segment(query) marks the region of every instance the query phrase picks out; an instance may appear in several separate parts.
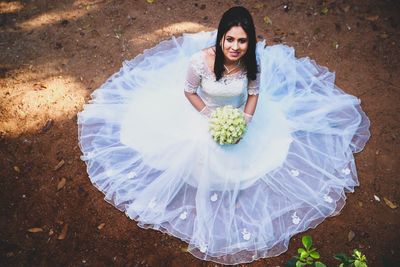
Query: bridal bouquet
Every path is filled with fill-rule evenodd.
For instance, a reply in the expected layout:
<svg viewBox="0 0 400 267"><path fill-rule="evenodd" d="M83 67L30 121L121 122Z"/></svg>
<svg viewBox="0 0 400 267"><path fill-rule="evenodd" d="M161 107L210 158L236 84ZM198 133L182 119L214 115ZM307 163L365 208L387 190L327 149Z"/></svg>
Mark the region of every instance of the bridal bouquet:
<svg viewBox="0 0 400 267"><path fill-rule="evenodd" d="M246 131L246 124L244 115L242 111L229 105L221 107L217 108L211 115L209 122L210 131L213 139L221 145L228 144L236 144Z"/></svg>

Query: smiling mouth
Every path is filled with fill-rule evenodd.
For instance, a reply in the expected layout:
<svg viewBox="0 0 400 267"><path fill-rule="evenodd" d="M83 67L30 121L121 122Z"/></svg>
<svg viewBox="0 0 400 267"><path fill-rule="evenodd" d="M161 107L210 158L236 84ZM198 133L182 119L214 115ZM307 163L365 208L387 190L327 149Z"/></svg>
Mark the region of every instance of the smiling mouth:
<svg viewBox="0 0 400 267"><path fill-rule="evenodd" d="M240 54L240 52L230 52L231 55L235 57L239 56Z"/></svg>

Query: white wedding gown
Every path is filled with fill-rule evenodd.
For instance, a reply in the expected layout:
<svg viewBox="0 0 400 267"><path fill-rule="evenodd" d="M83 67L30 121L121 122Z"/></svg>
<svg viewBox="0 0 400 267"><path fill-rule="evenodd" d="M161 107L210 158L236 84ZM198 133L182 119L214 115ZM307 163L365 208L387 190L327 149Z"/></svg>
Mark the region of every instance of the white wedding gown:
<svg viewBox="0 0 400 267"><path fill-rule="evenodd" d="M200 32L162 42L131 61L124 62L123 67L92 94L92 99L78 116L80 146L90 179L95 186L105 194L105 199L137 222L142 228L153 228L170 234L187 242L189 252L199 258L226 264L237 264L277 255L287 250L289 239L295 234L317 225L327 217L337 214L345 204L345 192L352 192L358 183L353 153L361 151L369 138L369 120L360 107L360 100L344 92L334 85L335 74L307 58L295 59L293 48L283 45L266 46L261 41L257 45L257 57L261 71L257 80L249 83L245 73L232 74L216 82L214 75L204 62L204 52L200 49L214 45L216 32ZM242 109L248 94L259 94L257 109L245 135L238 144L221 146L214 142L208 131L208 121L194 109L184 95L184 90L198 93L210 108L229 104Z"/></svg>

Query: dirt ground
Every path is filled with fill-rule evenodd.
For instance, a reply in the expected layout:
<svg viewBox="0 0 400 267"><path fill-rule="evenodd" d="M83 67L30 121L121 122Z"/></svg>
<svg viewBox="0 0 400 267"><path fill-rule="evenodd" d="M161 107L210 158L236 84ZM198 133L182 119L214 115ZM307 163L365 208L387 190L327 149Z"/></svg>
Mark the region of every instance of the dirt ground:
<svg viewBox="0 0 400 267"><path fill-rule="evenodd" d="M308 56L335 71L337 84L347 92L360 98L364 110L371 120L371 138L364 151L356 155L360 185L353 194L348 194L347 204L340 215L326 220L316 228L309 231L327 266L338 266L332 255L338 252L348 252L357 247L366 254L370 266L400 266L400 221L399 208L394 207L400 203L399 171L400 125L400 86L400 34L400 1L386 0L268 1L213 1L209 0L185 1L107 0L62 0L58 1L30 0L0 1L0 266L220 266L214 263L198 260L185 251L186 244L177 239L153 230L143 230L119 211L103 200L103 195L91 184L80 156L77 137L76 115L90 98L90 94L113 73L119 70L123 60L130 59L161 41L182 33L214 29L223 11L234 5L241 4L248 8L254 17L259 38L266 38L269 45L284 43L295 47L297 56ZM282 266L297 251L302 233L291 239L289 250L280 256L256 261L247 266Z"/></svg>

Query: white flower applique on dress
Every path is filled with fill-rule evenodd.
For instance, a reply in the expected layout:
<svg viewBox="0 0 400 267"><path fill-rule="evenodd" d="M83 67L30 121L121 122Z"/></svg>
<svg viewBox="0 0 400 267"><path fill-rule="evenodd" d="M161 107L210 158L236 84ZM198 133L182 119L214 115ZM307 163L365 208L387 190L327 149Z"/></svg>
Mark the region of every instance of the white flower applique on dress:
<svg viewBox="0 0 400 267"><path fill-rule="evenodd" d="M294 212L291 217L292 219L292 223L297 225L298 224L299 224L301 220L298 216L296 212Z"/></svg>
<svg viewBox="0 0 400 267"><path fill-rule="evenodd" d="M333 200L329 195L325 195L324 197L324 201L328 203L332 203L333 201Z"/></svg>
<svg viewBox="0 0 400 267"><path fill-rule="evenodd" d="M133 171L132 171L130 172L129 172L127 176L129 180L130 179L135 178L137 175L137 173Z"/></svg>
<svg viewBox="0 0 400 267"><path fill-rule="evenodd" d="M200 244L200 249L199 247L200 251L200 252L205 253L207 252L208 246L207 247L206 243L202 242Z"/></svg>
<svg viewBox="0 0 400 267"><path fill-rule="evenodd" d="M349 175L351 172L352 171L348 168L344 168L343 170L342 168L342 173L346 175Z"/></svg>
<svg viewBox="0 0 400 267"><path fill-rule="evenodd" d="M218 196L215 192L210 198L211 201L214 202L218 200Z"/></svg>
<svg viewBox="0 0 400 267"><path fill-rule="evenodd" d="M156 199L157 198L152 198L148 204L148 208L153 209L155 208L157 204Z"/></svg>
<svg viewBox="0 0 400 267"><path fill-rule="evenodd" d="M185 220L187 217L187 211L185 211L181 213L179 217L181 220Z"/></svg>
<svg viewBox="0 0 400 267"><path fill-rule="evenodd" d="M242 233L242 238L247 241L248 239L249 241L251 237L251 233L246 229L248 228L242 228L244 229L240 232Z"/></svg>
<svg viewBox="0 0 400 267"><path fill-rule="evenodd" d="M300 175L298 174L300 174L298 170L294 169L293 168L290 172L292 176L296 177Z"/></svg>

